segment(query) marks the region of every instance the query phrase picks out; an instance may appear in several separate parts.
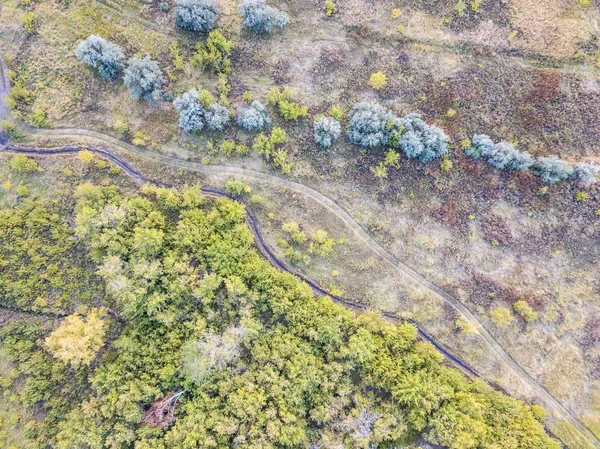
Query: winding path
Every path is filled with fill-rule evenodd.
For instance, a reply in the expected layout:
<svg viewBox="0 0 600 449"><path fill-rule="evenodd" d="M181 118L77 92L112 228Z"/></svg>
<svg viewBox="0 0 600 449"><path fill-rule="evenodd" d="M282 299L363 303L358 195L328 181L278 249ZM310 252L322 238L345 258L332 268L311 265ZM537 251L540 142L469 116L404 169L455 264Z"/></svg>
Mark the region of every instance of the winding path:
<svg viewBox="0 0 600 449"><path fill-rule="evenodd" d="M132 155L157 163L200 173L210 172L220 176L234 176L256 182L267 183L303 194L329 211L344 223L365 244L376 254L393 267L413 281L452 306L471 322L475 324L477 331L498 359L510 366L520 379L534 391L552 408L557 419L565 419L594 446L600 449L600 440L575 416L516 362L497 341L473 313L456 298L419 274L386 250L369 235L352 217L349 213L333 201L316 190L297 182L259 171L219 165L204 165L196 162L192 162L134 147L115 138L98 132L76 128L60 128L45 130L29 130L34 137L85 140L95 145L90 149L115 163L131 176L142 182L150 181L118 154L106 148L116 148L117 152ZM23 148L12 146L4 146L1 150L43 155L48 154L74 153L80 150L81 146L65 147L58 149L43 150L36 148ZM420 336L429 341L449 359L472 375L479 375L478 373L420 329ZM0 85L0 99L7 95L9 84L4 63L0 56L0 67L2 71ZM257 243L262 252L272 263L278 260L260 237ZM334 298L336 301L354 310L365 310L364 306L342 298ZM294 272L318 293L332 297L311 281ZM249 215L249 223L254 232L259 231L253 216ZM388 319L398 320L394 314L384 314ZM214 189L205 188L205 193L217 194ZM279 266L275 263L278 268L290 271L285 265ZM0 108L0 120L4 111ZM260 242L264 244L262 248Z"/></svg>

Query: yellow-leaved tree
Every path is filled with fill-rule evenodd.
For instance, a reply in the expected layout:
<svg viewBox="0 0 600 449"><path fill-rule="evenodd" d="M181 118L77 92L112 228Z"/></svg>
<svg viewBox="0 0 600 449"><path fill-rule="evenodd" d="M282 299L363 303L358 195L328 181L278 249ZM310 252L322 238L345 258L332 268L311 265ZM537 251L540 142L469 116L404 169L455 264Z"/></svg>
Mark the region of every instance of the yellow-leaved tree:
<svg viewBox="0 0 600 449"><path fill-rule="evenodd" d="M45 343L47 348L53 356L73 366L89 365L95 357L97 353L104 343L105 329L105 324L104 319L106 315L105 310L93 308L85 317L78 313L69 316L46 338Z"/></svg>

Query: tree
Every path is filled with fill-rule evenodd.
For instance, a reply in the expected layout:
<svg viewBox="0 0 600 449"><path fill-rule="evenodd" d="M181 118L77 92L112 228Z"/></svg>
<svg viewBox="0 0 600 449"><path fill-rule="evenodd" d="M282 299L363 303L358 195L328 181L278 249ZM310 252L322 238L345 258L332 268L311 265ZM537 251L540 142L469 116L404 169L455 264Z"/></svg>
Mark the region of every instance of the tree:
<svg viewBox="0 0 600 449"><path fill-rule="evenodd" d="M180 27L188 30L206 33L212 29L221 12L217 7L215 0L177 0L174 12L174 17L176 25Z"/></svg>
<svg viewBox="0 0 600 449"><path fill-rule="evenodd" d="M440 157L448 152L449 138L440 128L427 124L419 114L411 113L400 119L391 118L387 126L390 130L390 143L399 142L395 146L401 149L407 157L418 159L421 163L426 163L432 160Z"/></svg>
<svg viewBox="0 0 600 449"><path fill-rule="evenodd" d="M556 184L573 176L575 172L575 170L571 164L554 156L549 157L541 157L537 158L531 168L533 173L537 176L541 178L544 184L551 185Z"/></svg>
<svg viewBox="0 0 600 449"><path fill-rule="evenodd" d="M371 102L363 101L354 106L349 115L349 121L347 134L351 142L367 148L374 148L386 144L389 137L389 131L386 127L388 121L393 117L392 114L376 102Z"/></svg>
<svg viewBox="0 0 600 449"><path fill-rule="evenodd" d="M44 342L46 346L53 356L75 367L82 365L87 366L90 364L104 343L105 327L104 319L105 313L102 309L94 308L83 318L77 313L69 316L62 322L60 326L49 335Z"/></svg>
<svg viewBox="0 0 600 449"><path fill-rule="evenodd" d="M207 90L199 91L193 89L174 100L173 105L179 112L179 126L187 132L201 131L205 126L214 131L222 131L230 121L229 111L227 108L217 103L212 95Z"/></svg>
<svg viewBox="0 0 600 449"><path fill-rule="evenodd" d="M321 117L314 120L314 137L318 144L325 148L330 147L339 137L341 133L341 125L339 121L331 117Z"/></svg>
<svg viewBox="0 0 600 449"><path fill-rule="evenodd" d="M35 160L31 159L26 156L22 154L17 154L11 158L10 162L10 166L13 171L19 174L24 174L42 171L42 170L39 166Z"/></svg>
<svg viewBox="0 0 600 449"><path fill-rule="evenodd" d="M264 105L255 99L249 106L242 106L238 113L237 122L241 127L248 131L254 132L263 130L271 126L271 119Z"/></svg>
<svg viewBox="0 0 600 449"><path fill-rule="evenodd" d="M125 66L124 59L124 54L119 46L101 37L95 35L91 35L85 40L80 43L77 48L75 54L77 58L92 67L96 69L101 76L107 79L116 79L118 75L122 72Z"/></svg>
<svg viewBox="0 0 600 449"><path fill-rule="evenodd" d="M466 153L475 158L484 157L489 165L502 170L508 170L527 171L534 164L534 160L528 152L520 152L512 145L504 141L494 144L492 140L486 135L475 135L472 140L472 148L467 149Z"/></svg>
<svg viewBox="0 0 600 449"><path fill-rule="evenodd" d="M591 184L597 182L596 177L600 171L600 167L596 165L585 163L578 163L573 166L575 172L574 176L578 179L579 183L584 185Z"/></svg>
<svg viewBox="0 0 600 449"><path fill-rule="evenodd" d="M137 99L141 98L150 103L154 103L162 96L162 86L166 81L161 71L156 62L152 61L148 56L141 58L133 58L129 60L129 66L125 69L124 76L124 82L131 94L132 98Z"/></svg>
<svg viewBox="0 0 600 449"><path fill-rule="evenodd" d="M289 23L289 17L284 13L266 4L266 0L243 0L239 5L238 9L240 13L244 18L244 25L248 28L259 33L271 33L274 26L276 26L282 29Z"/></svg>

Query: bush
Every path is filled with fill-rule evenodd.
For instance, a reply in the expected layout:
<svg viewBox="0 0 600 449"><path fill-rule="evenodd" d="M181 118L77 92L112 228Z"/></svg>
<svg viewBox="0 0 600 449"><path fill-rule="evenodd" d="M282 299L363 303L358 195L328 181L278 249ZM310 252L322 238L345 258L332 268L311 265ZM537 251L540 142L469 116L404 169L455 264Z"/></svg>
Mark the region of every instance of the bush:
<svg viewBox="0 0 600 449"><path fill-rule="evenodd" d="M42 170L39 166L35 160L31 159L26 156L22 154L17 154L11 158L10 162L10 166L13 171L18 174L24 174L42 171Z"/></svg>
<svg viewBox="0 0 600 449"><path fill-rule="evenodd" d="M540 177L545 184L549 185L553 185L565 180L574 175L575 171L572 165L566 161L560 159L556 157L538 157L532 167L532 171L536 176Z"/></svg>
<svg viewBox="0 0 600 449"><path fill-rule="evenodd" d="M150 103L156 102L162 96L162 86L166 81L161 71L156 62L152 61L148 56L141 58L133 58L129 60L129 66L125 69L124 76L124 82L131 94L132 98L137 99L141 98Z"/></svg>
<svg viewBox="0 0 600 449"><path fill-rule="evenodd" d="M528 323L536 321L538 318L538 313L532 309L526 301L521 300L514 303L513 306L514 311L524 319Z"/></svg>
<svg viewBox="0 0 600 449"><path fill-rule="evenodd" d="M80 43L77 48L75 54L78 59L97 70L100 76L107 79L115 79L125 67L124 60L124 54L119 46L96 35L92 35Z"/></svg>
<svg viewBox="0 0 600 449"><path fill-rule="evenodd" d="M347 134L350 140L354 143L364 147L372 148L387 144L389 136L389 131L386 126L388 122L393 116L390 112L377 103L363 101L354 106L349 115L349 122Z"/></svg>
<svg viewBox="0 0 600 449"><path fill-rule="evenodd" d="M341 133L341 125L339 121L331 117L322 117L314 120L314 137L317 143L324 148L330 147L339 137Z"/></svg>
<svg viewBox="0 0 600 449"><path fill-rule="evenodd" d="M440 157L448 152L449 138L439 127L428 125L419 114L407 114L403 119L391 120L386 127L391 128L390 141L393 146L394 141L398 141L396 147L402 150L407 157L418 159L421 163L426 163L436 158Z"/></svg>
<svg viewBox="0 0 600 449"><path fill-rule="evenodd" d="M126 120L118 119L113 123L113 129L118 135L122 137L123 136L129 132L129 125Z"/></svg>
<svg viewBox="0 0 600 449"><path fill-rule="evenodd" d="M308 115L308 107L291 101L291 97L292 93L290 89L286 88L281 90L274 86L269 92L267 99L267 103L277 107L280 114L287 121L295 120L300 117L304 117Z"/></svg>
<svg viewBox="0 0 600 449"><path fill-rule="evenodd" d="M208 66L216 73L220 73L227 74L231 73L231 63L230 59L233 43L229 40L225 38L219 30L211 31L205 43L198 43L196 47L196 51L194 55L194 63L203 67Z"/></svg>
<svg viewBox="0 0 600 449"><path fill-rule="evenodd" d="M25 33L29 35L34 33L35 28L35 19L36 21L35 13L31 11L25 13L22 17L21 22Z"/></svg>
<svg viewBox="0 0 600 449"><path fill-rule="evenodd" d="M509 309L502 307L495 307L491 312L490 316L493 323L499 328L505 328L511 325L514 319Z"/></svg>
<svg viewBox="0 0 600 449"><path fill-rule="evenodd" d="M216 0L177 0L174 12L174 17L176 25L187 30L202 32L209 32L213 27L221 12L216 6Z"/></svg>
<svg viewBox="0 0 600 449"><path fill-rule="evenodd" d="M251 193L252 189L249 185L246 184L242 181L234 179L235 178L230 178L226 183L225 187L227 192L235 196L243 196L247 194Z"/></svg>
<svg viewBox="0 0 600 449"><path fill-rule="evenodd" d="M519 151L512 145L504 141L496 144L486 135L475 135L472 140L473 147L465 152L476 158L483 157L487 159L487 163L492 166L502 170L509 170L526 171L534 164L534 160L529 153Z"/></svg>
<svg viewBox="0 0 600 449"><path fill-rule="evenodd" d="M256 32L271 33L273 27L276 26L282 29L289 23L289 17L284 13L266 4L266 0L243 0L238 7L240 13L244 18L244 26Z"/></svg>
<svg viewBox="0 0 600 449"><path fill-rule="evenodd" d="M386 75L382 72L376 72L371 75L368 84L372 87L377 90L379 90L383 88L387 85L387 80Z"/></svg>
<svg viewBox="0 0 600 449"><path fill-rule="evenodd" d="M270 126L271 124L271 120L264 105L258 101L254 100L249 106L242 107L238 113L237 122L241 127L248 131L253 132L260 131Z"/></svg>
<svg viewBox="0 0 600 449"><path fill-rule="evenodd" d="M191 90L174 100L173 105L179 113L179 126L187 132L200 131L206 126L211 130L216 131L222 131L228 123L230 118L228 109L217 103L211 93L205 90L199 92L196 90Z"/></svg>
<svg viewBox="0 0 600 449"><path fill-rule="evenodd" d="M591 184L596 182L596 176L600 171L600 167L592 164L584 163L578 163L573 166L574 170L574 175L578 180L580 184Z"/></svg>

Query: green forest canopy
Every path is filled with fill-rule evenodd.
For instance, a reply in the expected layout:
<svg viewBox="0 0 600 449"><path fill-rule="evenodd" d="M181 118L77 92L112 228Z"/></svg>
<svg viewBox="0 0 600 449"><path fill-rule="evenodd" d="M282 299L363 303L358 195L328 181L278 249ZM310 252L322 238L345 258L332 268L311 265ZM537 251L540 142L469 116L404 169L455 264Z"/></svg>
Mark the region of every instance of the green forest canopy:
<svg viewBox="0 0 600 449"><path fill-rule="evenodd" d="M196 186L177 190L147 187L135 194L125 194L115 187L83 184L74 192L77 203L73 217L50 202L28 200L0 213L0 294L5 306L70 314L68 319L57 320L53 327L15 322L1 330L2 347L17 370L12 376L13 400L43 411L23 427L29 441L21 447L88 448L389 448L416 443L420 439L452 448L557 449L561 446L547 435L529 405L490 389L482 380L468 380L458 371L443 364L442 356L429 344L417 340L416 328L410 324L392 325L373 312L358 316L325 298L315 298L308 286L289 274L279 272L259 256L245 221L245 206L225 199L208 200ZM0 428L0 446L12 444Z"/></svg>

